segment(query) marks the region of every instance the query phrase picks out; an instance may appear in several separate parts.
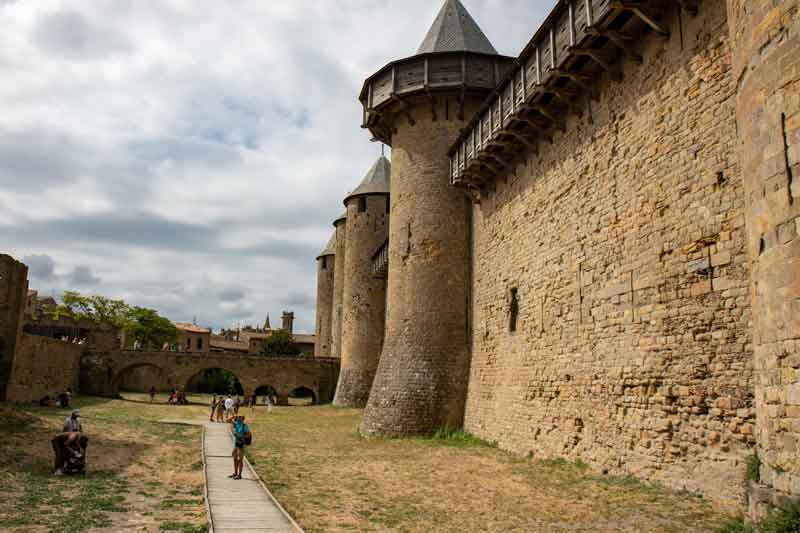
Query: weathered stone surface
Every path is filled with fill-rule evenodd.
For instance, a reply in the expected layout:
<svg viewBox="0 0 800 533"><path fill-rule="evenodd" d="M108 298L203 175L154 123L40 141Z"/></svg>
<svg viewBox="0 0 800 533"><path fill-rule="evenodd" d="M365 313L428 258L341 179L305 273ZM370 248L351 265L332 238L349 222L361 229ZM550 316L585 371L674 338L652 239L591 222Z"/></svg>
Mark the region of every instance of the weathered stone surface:
<svg viewBox="0 0 800 533"><path fill-rule="evenodd" d="M21 403L37 401L47 395L53 397L69 388L78 391L78 383L80 359L85 346L45 337L23 334L17 350L14 367L8 387L7 401Z"/></svg>
<svg viewBox="0 0 800 533"><path fill-rule="evenodd" d="M332 326L335 265L335 240L336 234L334 229L334 235L326 248L317 259L317 282L316 305L316 340L314 348L314 357L330 357L332 350Z"/></svg>
<svg viewBox="0 0 800 533"><path fill-rule="evenodd" d="M751 494L751 513L755 516L763 512L758 502L778 500L791 495L800 496L800 460L797 453L797 443L800 438L800 420L792 407L800 402L797 373L792 365L800 355L800 239L797 231L800 203L797 181L800 175L800 4L797 0L727 0L729 25L733 46L733 75L737 81L736 102L740 160L746 200L747 242L751 258L756 414L756 430L759 456L762 460L761 475L762 486ZM765 499L763 491L775 492Z"/></svg>
<svg viewBox="0 0 800 533"><path fill-rule="evenodd" d="M6 255L0 255L0 401L7 400L7 387L12 374L15 354L18 350L22 334L23 317L26 303L28 286L27 279L27 266Z"/></svg>
<svg viewBox="0 0 800 533"><path fill-rule="evenodd" d="M625 61L622 82L601 81L589 116L569 118L566 132L554 135L552 145L541 143L539 156L529 153L473 210L472 361L465 425L467 431L518 453L583 459L601 471L657 480L669 486L698 491L727 502L743 502L743 467L755 437L747 426L754 418L738 411L753 407L749 285L744 217L745 202L736 153L735 87L724 3L705 2L697 17L684 17L680 29L677 7L659 19L672 30L669 39L645 38L639 50L644 64ZM512 290L518 297L517 331L509 331Z"/></svg>
<svg viewBox="0 0 800 533"><path fill-rule="evenodd" d="M384 320L386 312L386 280L372 275L372 257L388 238L389 216L388 212L389 194L369 194L347 198L347 239L344 270L344 289L342 303L341 369L334 404L343 407L362 408L366 405L380 357L384 333Z"/></svg>
<svg viewBox="0 0 800 533"><path fill-rule="evenodd" d="M343 310L342 306L344 289L345 282L344 277L346 254L347 230L346 217L342 217L334 222L336 237L336 253L334 263L334 275L331 326L331 357L341 357L342 317Z"/></svg>

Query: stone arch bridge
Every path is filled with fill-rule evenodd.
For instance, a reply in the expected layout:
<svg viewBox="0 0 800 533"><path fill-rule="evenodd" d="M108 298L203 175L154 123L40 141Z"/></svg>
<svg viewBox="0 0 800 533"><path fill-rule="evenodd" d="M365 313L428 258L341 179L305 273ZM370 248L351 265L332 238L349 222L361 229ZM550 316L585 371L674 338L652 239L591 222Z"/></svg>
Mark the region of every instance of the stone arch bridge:
<svg viewBox="0 0 800 533"><path fill-rule="evenodd" d="M339 360L324 358L269 358L261 356L229 353L200 354L165 352L118 351L107 353L88 353L81 358L80 389L83 393L104 396L113 396L119 393L120 384L126 375L138 368L148 367L158 372L170 387L184 388L191 379L207 369L221 368L231 372L238 378L246 393L252 392L263 386L272 386L277 393L279 404L287 405L289 393L303 387L313 392L314 403L326 403L332 401L339 373Z"/></svg>

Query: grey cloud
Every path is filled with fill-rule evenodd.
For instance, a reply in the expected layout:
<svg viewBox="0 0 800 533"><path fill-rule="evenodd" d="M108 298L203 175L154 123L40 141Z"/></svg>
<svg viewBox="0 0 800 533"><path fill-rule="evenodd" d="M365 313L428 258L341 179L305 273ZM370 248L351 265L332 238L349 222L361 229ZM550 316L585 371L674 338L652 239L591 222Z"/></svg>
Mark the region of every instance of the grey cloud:
<svg viewBox="0 0 800 533"><path fill-rule="evenodd" d="M130 51L133 46L122 35L109 29L94 25L83 15L74 11L60 11L42 17L33 31L33 40L43 51L72 60L88 60L106 57L115 53Z"/></svg>
<svg viewBox="0 0 800 533"><path fill-rule="evenodd" d="M306 309L313 308L315 305L315 298L312 296L304 292L292 291L280 301L284 306Z"/></svg>
<svg viewBox="0 0 800 533"><path fill-rule="evenodd" d="M55 279L55 261L48 254L35 254L23 257L22 261L28 266L29 275L33 281L49 281Z"/></svg>
<svg viewBox="0 0 800 533"><path fill-rule="evenodd" d="M69 281L71 285L80 287L93 286L100 283L101 279L93 275L91 269L88 265L77 265L69 277Z"/></svg>
<svg viewBox="0 0 800 533"><path fill-rule="evenodd" d="M68 243L91 241L116 244L124 246L140 246L174 250L203 249L214 243L217 234L214 229L202 225L168 220L153 213L139 212L103 213L39 221L29 221L16 226L0 226L0 234L36 242L61 243Z"/></svg>
<svg viewBox="0 0 800 533"><path fill-rule="evenodd" d="M221 290L218 294L219 299L223 302L228 303L233 303L241 301L245 296L245 292L241 289L232 287L228 287Z"/></svg>

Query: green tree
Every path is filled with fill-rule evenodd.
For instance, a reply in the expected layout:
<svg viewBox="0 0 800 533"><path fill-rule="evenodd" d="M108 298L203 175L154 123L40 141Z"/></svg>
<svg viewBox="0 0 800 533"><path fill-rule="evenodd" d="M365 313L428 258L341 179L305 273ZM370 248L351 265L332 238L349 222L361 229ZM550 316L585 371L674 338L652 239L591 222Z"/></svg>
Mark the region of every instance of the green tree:
<svg viewBox="0 0 800 533"><path fill-rule="evenodd" d="M265 339L259 355L267 357L277 357L296 356L300 355L300 349L294 341L292 334L284 330L278 330L273 332L270 336Z"/></svg>
<svg viewBox="0 0 800 533"><path fill-rule="evenodd" d="M63 315L78 320L88 320L98 323L110 324L125 331L127 337L132 340L138 340L146 347L160 349L164 343L174 341L177 335L176 328L170 320L159 315L155 310L139 307L132 307L122 300L109 298L98 295L83 295L75 291L65 291L62 297L62 303L57 306L54 314L56 318Z"/></svg>
<svg viewBox="0 0 800 533"><path fill-rule="evenodd" d="M117 300L98 295L85 296L75 291L65 291L62 298L62 303L58 305L54 314L57 318L61 315L69 316L77 320L88 320L99 323L107 323L122 329L127 329L130 325L131 308L122 300Z"/></svg>
<svg viewBox="0 0 800 533"><path fill-rule="evenodd" d="M155 310L139 307L134 307L129 314L129 325L125 331L131 339L140 341L143 346L147 348L151 348L160 349L164 344L174 342L177 336L177 331L175 325L169 320L159 315Z"/></svg>

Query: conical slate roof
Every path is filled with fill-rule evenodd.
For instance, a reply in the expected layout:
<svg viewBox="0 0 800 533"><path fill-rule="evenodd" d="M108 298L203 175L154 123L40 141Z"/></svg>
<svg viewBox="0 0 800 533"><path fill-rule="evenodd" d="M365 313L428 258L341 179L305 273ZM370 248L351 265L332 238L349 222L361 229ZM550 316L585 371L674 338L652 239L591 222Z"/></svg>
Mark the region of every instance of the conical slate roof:
<svg viewBox="0 0 800 533"><path fill-rule="evenodd" d="M336 226L337 223L341 221L345 221L347 217L347 213L348 212L344 211L333 221L333 225Z"/></svg>
<svg viewBox="0 0 800 533"><path fill-rule="evenodd" d="M326 246L320 253L317 258L330 255L336 255L336 232L334 231Z"/></svg>
<svg viewBox="0 0 800 533"><path fill-rule="evenodd" d="M416 54L461 51L489 54L498 54L489 40L463 5L459 0L446 0L428 33L419 48Z"/></svg>
<svg viewBox="0 0 800 533"><path fill-rule="evenodd" d="M390 186L391 164L385 156L381 155L369 171L357 188L345 197L344 201L345 205L349 199L357 196L373 194L390 194Z"/></svg>

